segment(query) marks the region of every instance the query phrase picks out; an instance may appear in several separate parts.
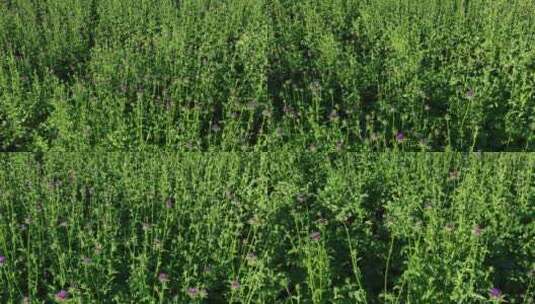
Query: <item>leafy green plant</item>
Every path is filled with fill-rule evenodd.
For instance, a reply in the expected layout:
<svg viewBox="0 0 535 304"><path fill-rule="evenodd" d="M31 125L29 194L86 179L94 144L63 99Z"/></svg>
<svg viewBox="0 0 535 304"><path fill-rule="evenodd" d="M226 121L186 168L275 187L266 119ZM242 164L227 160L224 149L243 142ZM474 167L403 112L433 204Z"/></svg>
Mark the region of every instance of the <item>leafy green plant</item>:
<svg viewBox="0 0 535 304"><path fill-rule="evenodd" d="M395 149L405 151L508 151L533 150L534 130L534 25L535 7L530 0L499 1L459 0L415 2L386 0L376 1L341 0L269 1L150 0L137 2L60 0L42 2L14 0L0 3L0 99L1 151L85 151L97 148L107 150L141 150L159 148L211 151L264 151L283 148L329 151L343 150L360 151Z"/></svg>
<svg viewBox="0 0 535 304"><path fill-rule="evenodd" d="M33 302L118 303L333 303L489 303L504 300L510 303L529 303L533 297L533 233L534 159L531 154L363 154L290 153L149 153L62 153L0 155L0 268L1 302L16 303L27 298Z"/></svg>

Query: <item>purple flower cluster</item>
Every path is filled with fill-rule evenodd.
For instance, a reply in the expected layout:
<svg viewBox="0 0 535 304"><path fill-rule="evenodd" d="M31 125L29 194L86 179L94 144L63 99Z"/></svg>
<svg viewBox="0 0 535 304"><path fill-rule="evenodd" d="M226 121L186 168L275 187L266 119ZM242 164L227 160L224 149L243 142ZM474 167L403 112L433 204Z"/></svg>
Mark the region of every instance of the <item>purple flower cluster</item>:
<svg viewBox="0 0 535 304"><path fill-rule="evenodd" d="M494 287L489 290L489 297L492 299L501 299L503 296L502 291L498 288Z"/></svg>
<svg viewBox="0 0 535 304"><path fill-rule="evenodd" d="M68 291L64 290L61 290L57 293L56 293L55 297L57 301L62 302L68 299L69 298L69 294Z"/></svg>
<svg viewBox="0 0 535 304"><path fill-rule="evenodd" d="M160 274L159 272L158 279L162 284L165 283L169 282L169 278L168 274L167 274L163 272L161 272Z"/></svg>
<svg viewBox="0 0 535 304"><path fill-rule="evenodd" d="M309 236L311 240L315 241L319 241L320 239L320 232L312 232Z"/></svg>
<svg viewBox="0 0 535 304"><path fill-rule="evenodd" d="M204 289L200 289L196 287L191 287L187 289L186 292L191 298L205 298L207 295L207 291Z"/></svg>
<svg viewBox="0 0 535 304"><path fill-rule="evenodd" d="M230 287L232 288L230 289L236 290L240 288L240 284L237 280L233 280L231 283Z"/></svg>

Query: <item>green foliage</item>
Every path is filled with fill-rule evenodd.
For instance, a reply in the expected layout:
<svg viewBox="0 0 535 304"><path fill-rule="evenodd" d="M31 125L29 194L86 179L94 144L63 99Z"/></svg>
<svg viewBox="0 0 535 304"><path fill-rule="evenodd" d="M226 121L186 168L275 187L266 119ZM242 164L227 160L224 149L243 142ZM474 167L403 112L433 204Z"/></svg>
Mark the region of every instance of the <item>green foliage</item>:
<svg viewBox="0 0 535 304"><path fill-rule="evenodd" d="M0 155L0 256L6 256L0 267L0 303L18 303L27 296L35 303L49 303L60 289L68 290L70 303L267 303L491 303L489 288L500 288L507 303L532 303L533 289L535 158L530 154L358 154L236 153L201 154L129 153L92 154L51 152L43 155ZM159 273L167 274L166 280L159 280Z"/></svg>
<svg viewBox="0 0 535 304"><path fill-rule="evenodd" d="M158 148L211 151L273 150L285 147L329 151L344 149L354 151L397 149L407 151L476 151L533 150L535 138L535 6L531 0L445 0L414 1L308 0L299 1L267 0L148 0L129 2L114 0L56 0L50 1L8 0L0 2L0 148L4 151L78 151L96 148L108 150L151 150ZM395 140L396 132L403 132L406 138L402 143Z"/></svg>

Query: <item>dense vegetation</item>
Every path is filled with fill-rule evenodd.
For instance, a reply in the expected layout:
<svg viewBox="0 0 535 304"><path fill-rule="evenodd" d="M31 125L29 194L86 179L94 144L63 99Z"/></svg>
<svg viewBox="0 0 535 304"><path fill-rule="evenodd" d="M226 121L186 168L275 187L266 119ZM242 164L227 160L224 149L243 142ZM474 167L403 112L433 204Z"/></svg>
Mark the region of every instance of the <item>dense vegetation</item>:
<svg viewBox="0 0 535 304"><path fill-rule="evenodd" d="M0 303L18 303L26 297L34 303L50 302L93 303L496 303L534 303L535 229L533 220L535 193L535 156L528 154L344 154L328 155L317 153L120 154L47 154L39 157L30 154L0 156Z"/></svg>
<svg viewBox="0 0 535 304"><path fill-rule="evenodd" d="M527 0L0 0L0 151L35 153L0 153L0 303L366 303L492 303L535 304L535 154L511 153L487 154L491 151L535 151L535 1ZM447 151L438 154L415 151Z"/></svg>
<svg viewBox="0 0 535 304"><path fill-rule="evenodd" d="M232 151L277 149L284 146L312 150L383 150L393 148L414 151L426 150L489 151L535 150L535 5L532 0L299 0L135 0L1 0L0 5L0 150L16 151L81 150L141 150L165 147L170 149Z"/></svg>

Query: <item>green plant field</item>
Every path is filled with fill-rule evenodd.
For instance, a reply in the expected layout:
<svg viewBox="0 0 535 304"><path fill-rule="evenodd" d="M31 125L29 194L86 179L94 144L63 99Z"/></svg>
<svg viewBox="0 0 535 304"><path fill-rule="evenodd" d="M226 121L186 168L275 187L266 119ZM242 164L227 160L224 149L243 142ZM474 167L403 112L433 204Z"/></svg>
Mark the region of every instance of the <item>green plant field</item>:
<svg viewBox="0 0 535 304"><path fill-rule="evenodd" d="M33 153L0 153L0 303L264 303L319 304L336 303L393 304L492 303L535 304L535 152L535 119L535 1L527 0L0 0L0 152L29 152Z"/></svg>
<svg viewBox="0 0 535 304"><path fill-rule="evenodd" d="M0 5L0 151L151 150L161 148L186 151L270 151L284 147L325 151L381 151L393 149L405 151L535 151L535 3L531 0L219 0L46 0L1 0Z"/></svg>
<svg viewBox="0 0 535 304"><path fill-rule="evenodd" d="M40 156L30 154L0 155L0 303L7 303L166 303L531 303L534 298L535 252L534 242L535 156L531 154L456 154L394 153L388 154L256 153L114 154L48 153Z"/></svg>

